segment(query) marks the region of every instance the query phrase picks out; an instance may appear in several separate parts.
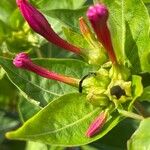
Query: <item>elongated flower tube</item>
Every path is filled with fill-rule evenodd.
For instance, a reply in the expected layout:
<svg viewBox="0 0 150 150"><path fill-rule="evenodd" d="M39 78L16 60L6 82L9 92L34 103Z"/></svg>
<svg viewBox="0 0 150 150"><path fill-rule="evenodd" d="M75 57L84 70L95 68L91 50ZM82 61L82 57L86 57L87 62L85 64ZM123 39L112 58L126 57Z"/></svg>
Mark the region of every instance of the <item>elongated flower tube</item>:
<svg viewBox="0 0 150 150"><path fill-rule="evenodd" d="M80 54L80 48L77 47L71 44L64 40L55 33L51 26L43 15L34 7L29 3L28 4L28 0L16 0L16 2L23 16L28 23L31 28L36 32L45 38L50 42L60 47L73 52L77 54Z"/></svg>
<svg viewBox="0 0 150 150"><path fill-rule="evenodd" d="M116 58L112 44L110 32L107 25L107 22L109 14L108 10L106 6L102 4L97 4L94 6L89 7L88 11L87 12L87 16L96 34L98 39L102 44L106 50L112 63L116 62Z"/></svg>
<svg viewBox="0 0 150 150"><path fill-rule="evenodd" d="M66 76L58 74L54 72L48 70L44 68L33 63L31 59L29 58L27 54L22 52L23 53L20 53L14 58L13 63L17 68L20 68L25 69L29 71L33 72L43 77L50 79L59 81L73 86L78 86L79 81L78 80L78 79L73 78Z"/></svg>
<svg viewBox="0 0 150 150"><path fill-rule="evenodd" d="M105 112L101 112L97 118L93 121L86 132L86 136L88 137L92 137L98 133L98 131L99 133L105 123L107 119L106 113Z"/></svg>

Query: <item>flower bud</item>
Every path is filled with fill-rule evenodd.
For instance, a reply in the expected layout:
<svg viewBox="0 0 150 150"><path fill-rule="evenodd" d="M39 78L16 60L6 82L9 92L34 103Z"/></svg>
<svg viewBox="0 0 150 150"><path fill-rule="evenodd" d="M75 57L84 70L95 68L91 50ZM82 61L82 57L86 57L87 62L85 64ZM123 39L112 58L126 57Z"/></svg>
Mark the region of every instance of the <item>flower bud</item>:
<svg viewBox="0 0 150 150"><path fill-rule="evenodd" d="M87 137L91 137L98 133L99 131L100 133L100 131L104 125L107 119L106 113L102 112L101 112L97 118L95 119L94 120L90 125L87 131L86 130L86 135Z"/></svg>
<svg viewBox="0 0 150 150"><path fill-rule="evenodd" d="M29 71L33 72L43 77L54 80L58 81L74 86L78 86L79 81L78 80L78 79L73 78L66 76L58 74L54 72L48 70L44 68L33 63L31 59L30 59L26 53L19 53L15 58L13 61L13 63L16 67L28 70Z"/></svg>
<svg viewBox="0 0 150 150"><path fill-rule="evenodd" d="M116 58L112 44L110 32L107 25L107 22L109 14L108 10L106 6L102 4L97 4L94 6L89 7L88 11L87 12L87 16L96 34L98 39L102 44L103 46L106 50L108 54L110 59L113 63L116 62Z"/></svg>
<svg viewBox="0 0 150 150"><path fill-rule="evenodd" d="M46 19L42 13L41 13L35 8L30 4L29 4L27 0L16 0L16 2L23 16L28 23L31 28L36 32L45 38L50 42L60 47L73 52L79 54L81 49L71 44L64 40L55 33L51 26Z"/></svg>

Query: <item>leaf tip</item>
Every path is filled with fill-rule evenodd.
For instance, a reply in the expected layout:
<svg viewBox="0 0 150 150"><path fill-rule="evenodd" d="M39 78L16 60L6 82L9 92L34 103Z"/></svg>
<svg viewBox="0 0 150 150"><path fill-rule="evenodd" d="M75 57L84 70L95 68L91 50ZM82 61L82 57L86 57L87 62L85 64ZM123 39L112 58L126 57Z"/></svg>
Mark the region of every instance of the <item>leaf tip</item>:
<svg viewBox="0 0 150 150"><path fill-rule="evenodd" d="M9 139L14 139L15 137L15 133L12 131L8 132L5 134L5 136L8 140Z"/></svg>

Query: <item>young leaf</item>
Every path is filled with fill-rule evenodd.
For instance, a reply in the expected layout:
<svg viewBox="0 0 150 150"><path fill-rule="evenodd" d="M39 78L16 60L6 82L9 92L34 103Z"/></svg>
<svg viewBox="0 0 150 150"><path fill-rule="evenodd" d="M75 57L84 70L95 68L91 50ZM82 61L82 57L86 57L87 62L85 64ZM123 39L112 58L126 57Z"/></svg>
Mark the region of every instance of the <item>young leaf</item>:
<svg viewBox="0 0 150 150"><path fill-rule="evenodd" d="M86 130L88 129L89 125L94 118L100 113L101 109L98 107L96 108L86 101L86 99L85 95L77 94L73 93L75 94L71 94L65 95L56 100L53 101L33 117L27 121L24 125L17 130L16 131L8 132L6 136L11 139L27 140L38 141L47 144L62 146L70 146L81 145L89 143L103 136L113 128L120 121L120 117L116 114L109 119L104 126L100 133L92 138L87 138L85 135Z"/></svg>
<svg viewBox="0 0 150 150"><path fill-rule="evenodd" d="M148 119L145 119L141 122L139 127L132 136L128 142L128 150L146 150L150 149L150 134L149 130L150 124L150 118L146 118Z"/></svg>
<svg viewBox="0 0 150 150"><path fill-rule="evenodd" d="M48 102L64 94L73 92L78 91L78 89L65 84L59 82L46 79L36 75L36 74L20 69L16 68L12 63L12 60L1 57L0 58L0 64L6 72L11 81L12 81L21 92L26 99L31 99L36 102L40 102L41 106L45 106ZM39 64L44 67L55 72L66 75L74 77L79 79L86 74L91 70L91 67L87 64L83 62L77 60L53 59L37 59L36 58L35 63Z"/></svg>

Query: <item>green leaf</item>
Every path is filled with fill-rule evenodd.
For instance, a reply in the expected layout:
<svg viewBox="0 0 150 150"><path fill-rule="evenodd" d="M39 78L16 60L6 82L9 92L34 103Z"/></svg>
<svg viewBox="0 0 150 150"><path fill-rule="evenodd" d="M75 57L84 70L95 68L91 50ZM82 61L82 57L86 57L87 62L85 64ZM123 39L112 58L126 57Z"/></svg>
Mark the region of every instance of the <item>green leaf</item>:
<svg viewBox="0 0 150 150"><path fill-rule="evenodd" d="M37 114L26 122L25 123L22 127L15 131L9 132L8 132L6 136L11 139L27 140L38 141L47 144L55 145L60 146L70 146L81 145L89 143L103 136L113 128L120 121L120 117L116 114L109 119L99 134L92 138L88 138L84 135L89 126L91 122L101 111L101 109L97 107L97 108L93 107L91 104L86 101L86 97L85 95L77 94L73 93L75 94L71 94L65 95L53 101L49 104Z"/></svg>
<svg viewBox="0 0 150 150"><path fill-rule="evenodd" d="M40 106L30 102L31 100L30 101L25 99L24 97L21 97L19 101L18 108L20 117L23 122L27 121L27 120L33 116L39 111L41 110L41 107Z"/></svg>
<svg viewBox="0 0 150 150"><path fill-rule="evenodd" d="M20 12L19 9L15 9L9 17L9 21L8 22L12 29L17 30L18 30L22 29L23 23L24 25L24 21L23 17L22 17Z"/></svg>
<svg viewBox="0 0 150 150"><path fill-rule="evenodd" d="M79 0L81 1L75 0L61 0L61 3L60 1L52 0L48 1L42 0L37 1L35 0L30 0L40 8L51 9L61 9L61 8L65 9L63 8L68 9L75 9L80 7L87 1L85 0Z"/></svg>
<svg viewBox="0 0 150 150"><path fill-rule="evenodd" d="M134 75L132 77L132 84L133 92L133 96L135 99L139 97L139 95L140 97L143 92L142 79L140 76Z"/></svg>
<svg viewBox="0 0 150 150"><path fill-rule="evenodd" d="M127 0L125 4L126 29L126 40L125 49L127 57L129 60L132 66L132 69L134 73L137 73L141 71L150 71L150 64L149 60L150 46L149 29L150 20L148 12L145 6L141 0Z"/></svg>
<svg viewBox="0 0 150 150"><path fill-rule="evenodd" d="M27 145L25 150L66 150L66 148L64 147L50 146L47 145L42 143L34 142L30 141L26 143L28 144Z"/></svg>
<svg viewBox="0 0 150 150"><path fill-rule="evenodd" d="M41 11L47 16L54 18L63 23L63 25L66 25L76 31L80 30L79 29L79 25L78 21L80 17L85 16L87 8L88 7L84 7L82 8L73 10L69 9L62 9L48 10L42 9Z"/></svg>
<svg viewBox="0 0 150 150"><path fill-rule="evenodd" d="M134 105L135 99L136 101L138 97L140 97L143 92L142 78L140 76L134 75L132 77L132 91L133 99L131 103L130 104L128 109L131 110L133 103Z"/></svg>
<svg viewBox="0 0 150 150"><path fill-rule="evenodd" d="M7 108L7 111L12 111L12 109L14 109L17 99L17 92L14 85L8 80L6 76L4 76L0 81L0 109L6 110Z"/></svg>
<svg viewBox="0 0 150 150"><path fill-rule="evenodd" d="M141 121L139 128L136 131L132 136L128 142L128 150L146 150L150 149L150 134L149 130L150 124L150 118L146 118L148 119L143 119L145 120Z"/></svg>
<svg viewBox="0 0 150 150"><path fill-rule="evenodd" d="M0 133L3 132L5 132L15 127L19 124L19 121L15 120L16 119L10 118L5 116L5 113L4 113L0 111Z"/></svg>
<svg viewBox="0 0 150 150"><path fill-rule="evenodd" d="M143 0L144 3L150 3L150 0Z"/></svg>
<svg viewBox="0 0 150 150"><path fill-rule="evenodd" d="M16 68L12 63L12 60L7 59L2 57L0 57L0 64L6 72L9 78L21 92L25 98L30 100L31 98L33 103L37 102L39 103L40 102L42 107L48 103L48 102L64 94L73 92L78 91L78 89L74 87L72 87L63 83L47 79L46 79L28 71ZM79 79L90 71L91 71L91 67L87 64L81 61L68 59L35 59L34 62L48 69L56 72L62 74L74 77Z"/></svg>
<svg viewBox="0 0 150 150"><path fill-rule="evenodd" d="M49 150L48 146L42 143L34 142L31 141L27 142L27 145L25 150Z"/></svg>
<svg viewBox="0 0 150 150"><path fill-rule="evenodd" d="M142 95L138 98L140 102L141 101L146 101L150 102L150 86L149 86L145 88L144 89Z"/></svg>
<svg viewBox="0 0 150 150"><path fill-rule="evenodd" d="M113 44L116 55L120 62L124 63L128 62L128 63L131 67L133 73L138 73L141 71L150 71L150 61L149 63L150 57L149 59L150 53L150 47L149 28L150 20L148 12L142 0L125 0L127 1L121 0L113 0L115 1L109 0L104 0L110 11L109 24L110 29L111 31Z"/></svg>
<svg viewBox="0 0 150 150"><path fill-rule="evenodd" d="M20 122L15 119L11 117L8 117L5 112L1 111L0 112L0 143L4 140L4 136L6 132L13 129L17 127L19 123Z"/></svg>
<svg viewBox="0 0 150 150"><path fill-rule="evenodd" d="M2 49L2 45L1 45L4 40L6 40L7 39L9 34L10 34L11 30L9 26L7 25L9 24L7 24L1 20L0 21L0 44L1 48L0 46L0 53Z"/></svg>
<svg viewBox="0 0 150 150"><path fill-rule="evenodd" d="M16 5L15 2L16 1L11 1L1 0L0 3L0 13L1 11L0 16L0 20L1 20L6 23L7 23L9 17L12 12L15 8L14 6Z"/></svg>

